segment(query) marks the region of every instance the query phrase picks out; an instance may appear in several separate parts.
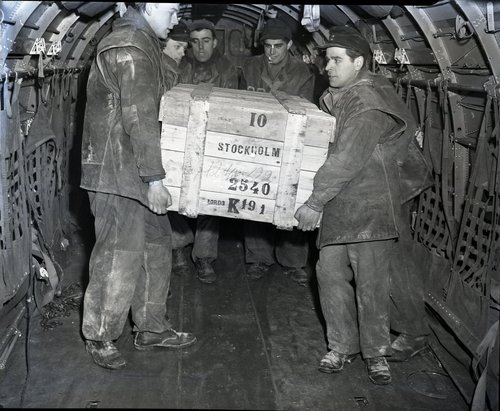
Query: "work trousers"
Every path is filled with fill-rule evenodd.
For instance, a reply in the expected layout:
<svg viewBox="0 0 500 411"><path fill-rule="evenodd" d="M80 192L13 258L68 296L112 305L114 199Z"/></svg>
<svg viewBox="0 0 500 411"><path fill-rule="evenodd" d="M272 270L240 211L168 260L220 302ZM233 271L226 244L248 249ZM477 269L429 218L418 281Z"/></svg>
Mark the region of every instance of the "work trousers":
<svg viewBox="0 0 500 411"><path fill-rule="evenodd" d="M251 221L244 221L245 262L250 263L262 263L268 265L272 265L276 261L282 266L292 268L302 268L306 266L308 258L309 244L309 240L308 233L295 228L291 231L283 230L278 230L273 224Z"/></svg>
<svg viewBox="0 0 500 411"><path fill-rule="evenodd" d="M193 244L192 255L193 261L202 258L206 258L212 261L217 260L218 250L219 229L220 221L219 217L203 215L199 215L196 220L196 228L194 236L187 219L183 215L176 213L169 214L172 225L172 237L173 249L180 249L185 247L190 244Z"/></svg>
<svg viewBox="0 0 500 411"><path fill-rule="evenodd" d="M390 285L389 270L389 263L393 250L394 240L375 241L332 245L321 248L316 268L320 301L326 324L328 344L329 349L345 354L362 353L363 358L369 358L386 355L390 355L390 341L389 314L390 309L389 290Z"/></svg>
<svg viewBox="0 0 500 411"><path fill-rule="evenodd" d="M401 220L398 225L400 235L394 245L394 253L392 258L390 267L391 295L391 327L394 331L415 336L428 335L429 331L427 320L427 315L425 310L424 293L426 282L426 277L422 269L422 264L419 264L416 252L417 245L411 237L410 212L410 203L405 203L402 207Z"/></svg>
<svg viewBox="0 0 500 411"><path fill-rule="evenodd" d="M86 339L98 341L111 341L117 339L121 334L129 313L131 309L134 331L145 331L159 333L171 328L166 305L171 273L171 230L167 215L157 215L136 200L111 194L89 192L90 206L95 219L95 244L92 251L89 264L89 282L85 293L82 332Z"/></svg>

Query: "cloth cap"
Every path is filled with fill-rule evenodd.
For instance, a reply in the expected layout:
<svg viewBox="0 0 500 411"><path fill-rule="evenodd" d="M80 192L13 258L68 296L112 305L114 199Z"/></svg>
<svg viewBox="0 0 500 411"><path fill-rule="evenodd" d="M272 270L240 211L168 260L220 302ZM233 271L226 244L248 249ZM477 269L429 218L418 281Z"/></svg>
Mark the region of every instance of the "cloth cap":
<svg viewBox="0 0 500 411"><path fill-rule="evenodd" d="M365 56L370 55L371 51L370 45L367 40L363 37L359 31L352 27L346 26L332 26L329 31L329 38L324 44L317 47L319 49L325 49L331 47L337 47L355 50Z"/></svg>
<svg viewBox="0 0 500 411"><path fill-rule="evenodd" d="M190 32L188 29L187 25L183 22L179 22L178 24L174 26L170 32L169 31L168 38L169 38L173 40L185 42L189 42L190 40Z"/></svg>
<svg viewBox="0 0 500 411"><path fill-rule="evenodd" d="M290 28L281 20L275 18L273 19L269 19L265 24L262 31L260 37L261 42L266 39L283 39L292 40L292 33Z"/></svg>
<svg viewBox="0 0 500 411"><path fill-rule="evenodd" d="M206 19L201 19L197 20L193 20L189 25L189 30L191 31L195 31L206 29L208 29L215 33L215 27L214 23Z"/></svg>

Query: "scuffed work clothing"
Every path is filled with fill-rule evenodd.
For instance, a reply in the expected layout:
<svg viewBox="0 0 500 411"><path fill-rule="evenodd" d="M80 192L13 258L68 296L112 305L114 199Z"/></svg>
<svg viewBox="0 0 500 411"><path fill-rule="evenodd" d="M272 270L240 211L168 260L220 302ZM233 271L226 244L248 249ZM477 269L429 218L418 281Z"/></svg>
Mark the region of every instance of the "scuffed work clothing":
<svg viewBox="0 0 500 411"><path fill-rule="evenodd" d="M302 97L312 102L314 98L314 88L315 78L307 64L289 55L285 59L279 72L273 77L268 69L269 65L264 54L261 55L249 57L242 66L243 80L243 88L247 90L269 92L282 91L288 94Z"/></svg>
<svg viewBox="0 0 500 411"><path fill-rule="evenodd" d="M323 212L318 239L318 246L350 242L381 240L398 237L399 233L398 222L400 218L400 185L398 163L404 161L407 154L409 144L416 130L416 124L411 114L396 93L393 88L383 76L365 73L351 86L341 89L329 88L323 95L320 102L321 109L333 115L337 120L335 138L329 147L327 159L315 175L312 193L306 204L314 210Z"/></svg>
<svg viewBox="0 0 500 411"><path fill-rule="evenodd" d="M272 224L252 221L244 221L245 253L245 259L246 263L263 263L267 265L272 265L277 261L282 267L297 268L301 268L307 265L309 249L309 234L295 228L291 231L276 229Z"/></svg>
<svg viewBox="0 0 500 411"><path fill-rule="evenodd" d="M238 89L238 73L235 65L225 56L220 53L218 49L215 49L210 59L206 62L200 62L195 59L192 54L192 50L189 49L185 57L181 62L180 67L181 76L179 81L183 83L194 84L211 84L215 87ZM193 261L203 258L213 261L218 257L218 245L220 218L213 216L207 216L199 215L197 219L193 248L191 253ZM187 241L187 230L178 224L179 231L173 234L176 239L176 243L175 248Z"/></svg>
<svg viewBox="0 0 500 411"><path fill-rule="evenodd" d="M394 240L377 241L330 245L321 248L316 268L320 301L326 325L328 348L344 354L354 354L360 352L364 358L369 358L391 354L390 342L389 297L389 263L393 250ZM355 289L352 284L352 279L356 283Z"/></svg>
<svg viewBox="0 0 500 411"><path fill-rule="evenodd" d="M163 93L163 79L161 67L162 53L158 39L142 15L130 7L122 18L115 21L112 32L99 43L95 60L90 70L87 87L87 103L83 130L81 187L87 190L109 193L135 199L147 205L147 182L165 178L165 172L162 165L160 145L160 123L158 117L160 100Z"/></svg>
<svg viewBox="0 0 500 411"><path fill-rule="evenodd" d="M85 293L82 332L86 339L98 341L113 341L121 335L130 310L135 331L146 331L160 333L172 327L167 317L166 301L170 282L172 260L171 255L171 237L170 224L166 215L157 215L135 200L110 194L89 192L90 206L95 219L95 233L96 239L89 262L89 282Z"/></svg>
<svg viewBox="0 0 500 411"><path fill-rule="evenodd" d="M218 253L218 245L220 222L220 218L206 215L198 215L196 222L196 232L195 232L193 248L191 253L193 261L195 261L202 258L207 259L212 262L217 259Z"/></svg>
<svg viewBox="0 0 500 411"><path fill-rule="evenodd" d="M179 70L181 74L179 82L190 84L211 84L215 87L238 89L238 73L235 65L225 56L215 49L210 59L206 62L200 62L195 59L192 54L192 50L188 49L187 54L181 62Z"/></svg>
<svg viewBox="0 0 500 411"><path fill-rule="evenodd" d="M279 230L272 226L265 224L246 220L244 224L245 250L245 258L247 263L263 263L271 266L276 259L281 266L293 268L301 268L306 266L308 257L309 245L309 233L294 229L293 231ZM248 90L266 92L282 91L288 94L302 97L312 101L314 97L314 75L308 68L307 64L288 55L281 64L275 76L270 73L268 63L264 54L247 58L242 68L243 78L241 87Z"/></svg>
<svg viewBox="0 0 500 411"><path fill-rule="evenodd" d="M162 51L162 66L164 81L165 91L169 90L179 83L180 73L178 65L175 60L174 60L169 56Z"/></svg>

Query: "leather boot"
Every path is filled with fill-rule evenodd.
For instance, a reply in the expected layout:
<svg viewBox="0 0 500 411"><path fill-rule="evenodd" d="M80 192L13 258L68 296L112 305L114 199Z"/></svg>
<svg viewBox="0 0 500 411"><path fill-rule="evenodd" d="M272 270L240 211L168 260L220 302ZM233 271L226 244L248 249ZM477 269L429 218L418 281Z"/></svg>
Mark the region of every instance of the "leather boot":
<svg viewBox="0 0 500 411"><path fill-rule="evenodd" d="M207 258L200 258L195 261L195 267L197 272L197 276L200 281L207 284L210 284L216 281L216 274L212 266L211 260Z"/></svg>

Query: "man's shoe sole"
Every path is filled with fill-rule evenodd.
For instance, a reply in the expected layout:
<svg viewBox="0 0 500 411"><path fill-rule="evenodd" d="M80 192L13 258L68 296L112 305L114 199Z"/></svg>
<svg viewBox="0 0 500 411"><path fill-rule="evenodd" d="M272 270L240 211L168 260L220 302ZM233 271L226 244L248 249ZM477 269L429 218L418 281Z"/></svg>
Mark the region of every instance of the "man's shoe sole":
<svg viewBox="0 0 500 411"><path fill-rule="evenodd" d="M200 277L199 275L198 277L199 281L200 281L205 284L211 284L215 282L216 280L216 278L211 279L211 278L208 279Z"/></svg>
<svg viewBox="0 0 500 411"><path fill-rule="evenodd" d="M151 351L160 348L165 349L169 349L173 350L180 349L193 345L197 340L196 336L194 339L188 342L181 344L175 344L169 345L165 343L161 343L149 345L143 346L145 345L139 345L134 343L134 347L138 350L143 351Z"/></svg>
<svg viewBox="0 0 500 411"><path fill-rule="evenodd" d="M374 384L377 385L387 385L391 383L392 382L392 378L391 376L388 380L384 380L378 381L370 376L368 376L370 381Z"/></svg>

